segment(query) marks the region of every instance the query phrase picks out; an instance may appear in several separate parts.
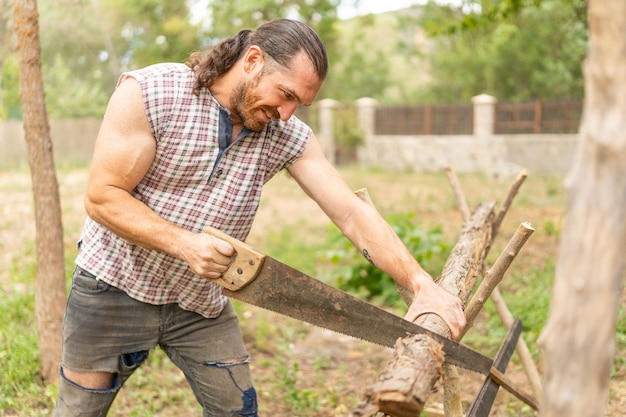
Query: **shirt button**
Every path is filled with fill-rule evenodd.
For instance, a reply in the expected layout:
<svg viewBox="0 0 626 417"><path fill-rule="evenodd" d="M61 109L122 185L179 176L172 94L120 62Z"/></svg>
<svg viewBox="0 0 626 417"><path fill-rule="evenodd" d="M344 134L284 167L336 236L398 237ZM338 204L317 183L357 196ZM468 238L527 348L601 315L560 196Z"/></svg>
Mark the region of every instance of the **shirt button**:
<svg viewBox="0 0 626 417"><path fill-rule="evenodd" d="M222 168L221 170L220 168L217 172L217 176L221 176L223 172Z"/></svg>

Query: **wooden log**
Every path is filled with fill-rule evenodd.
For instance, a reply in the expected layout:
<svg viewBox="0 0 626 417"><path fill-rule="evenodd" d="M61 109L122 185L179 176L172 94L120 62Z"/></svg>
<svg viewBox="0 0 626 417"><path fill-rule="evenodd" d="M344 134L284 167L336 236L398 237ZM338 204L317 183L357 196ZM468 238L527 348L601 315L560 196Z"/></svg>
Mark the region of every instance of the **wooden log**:
<svg viewBox="0 0 626 417"><path fill-rule="evenodd" d="M443 367L444 391L444 403L445 417L463 417L461 397L460 382L458 372L455 366L444 362ZM453 170L447 167L446 172L452 184L457 200L465 202L460 185ZM410 291L396 283L396 287L400 295L408 306L412 303L413 296ZM362 200L369 204L370 206L375 207L367 189L363 188L354 192ZM471 215L466 202L461 209L464 221L468 220Z"/></svg>
<svg viewBox="0 0 626 417"><path fill-rule="evenodd" d="M422 335L413 335L398 340L395 347L394 355L374 384L366 393L365 401L357 407L354 416L363 416L370 415L378 411L397 417L414 417L419 415L422 411L434 384L443 372L443 357L440 346L429 338ZM451 293L457 296L465 303L469 297L481 270L483 261L491 243L491 229L495 216L495 201L479 204L466 222L437 283ZM449 329L443 320L435 314L426 314L419 317L415 323L446 337L450 337Z"/></svg>

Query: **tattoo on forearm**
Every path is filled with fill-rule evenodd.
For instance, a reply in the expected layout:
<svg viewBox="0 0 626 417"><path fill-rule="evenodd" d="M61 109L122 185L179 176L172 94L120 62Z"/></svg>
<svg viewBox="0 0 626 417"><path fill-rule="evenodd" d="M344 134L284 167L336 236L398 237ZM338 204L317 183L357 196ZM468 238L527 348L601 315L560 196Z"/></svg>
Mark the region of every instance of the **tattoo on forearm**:
<svg viewBox="0 0 626 417"><path fill-rule="evenodd" d="M375 265L367 249L363 249L362 252L363 255L367 261L371 264L375 266Z"/></svg>

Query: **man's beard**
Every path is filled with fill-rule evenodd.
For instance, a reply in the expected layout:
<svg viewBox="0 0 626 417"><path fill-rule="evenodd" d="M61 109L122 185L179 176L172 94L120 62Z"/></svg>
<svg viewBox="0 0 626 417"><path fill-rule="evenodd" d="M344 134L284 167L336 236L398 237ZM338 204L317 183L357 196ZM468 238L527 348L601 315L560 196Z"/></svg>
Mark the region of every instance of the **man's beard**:
<svg viewBox="0 0 626 417"><path fill-rule="evenodd" d="M279 119L280 115L276 109L268 106L253 107L255 103L262 99L250 91L257 86L262 75L258 75L254 80L245 82L241 81L235 88L231 96L231 105L235 114L242 120L244 126L249 129L257 132L262 130L268 123L263 119L259 119L255 114L259 111L264 111L271 119Z"/></svg>

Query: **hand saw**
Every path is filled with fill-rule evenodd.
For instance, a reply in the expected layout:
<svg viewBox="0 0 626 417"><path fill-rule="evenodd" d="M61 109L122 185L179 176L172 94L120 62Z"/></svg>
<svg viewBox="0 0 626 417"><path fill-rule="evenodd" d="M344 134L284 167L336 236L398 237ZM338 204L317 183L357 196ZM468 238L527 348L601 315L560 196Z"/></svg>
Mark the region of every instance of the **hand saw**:
<svg viewBox="0 0 626 417"><path fill-rule="evenodd" d="M215 237L226 241L234 247L236 253L227 271L220 278L210 280L222 286L224 295L256 306L324 328L387 347L393 347L397 339L416 334L427 335L442 345L446 362L488 376L497 381L504 388L535 409L537 409L536 401L519 389L503 374L493 366L494 361L470 348L406 320L320 281L282 263L260 252L240 241L216 229L210 227L205 231Z"/></svg>

